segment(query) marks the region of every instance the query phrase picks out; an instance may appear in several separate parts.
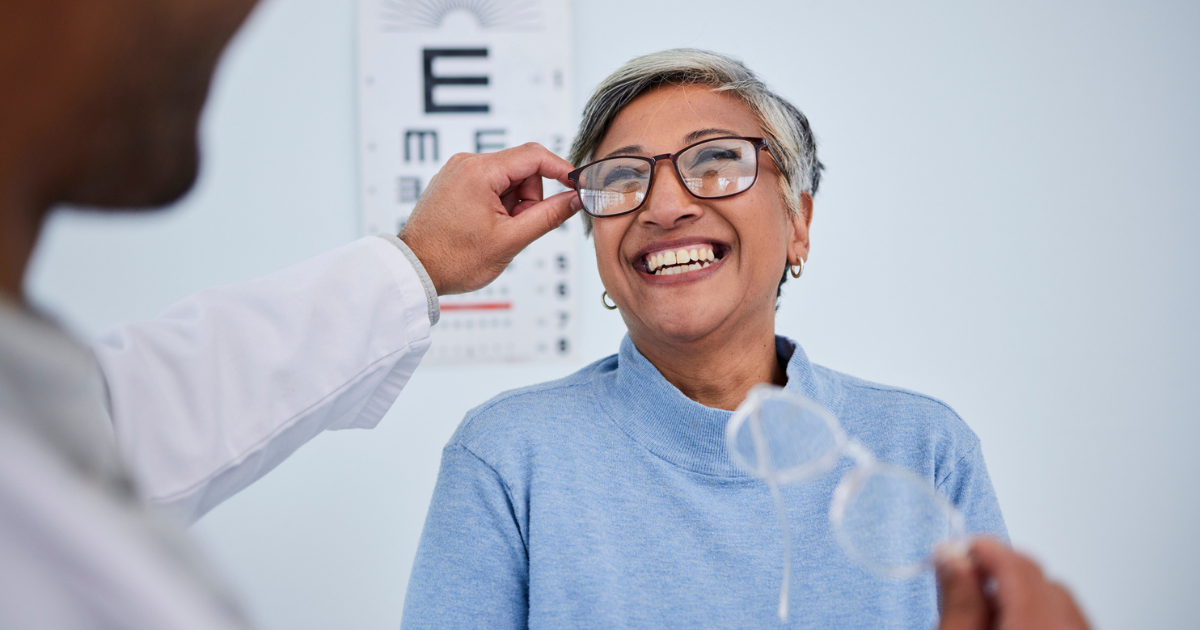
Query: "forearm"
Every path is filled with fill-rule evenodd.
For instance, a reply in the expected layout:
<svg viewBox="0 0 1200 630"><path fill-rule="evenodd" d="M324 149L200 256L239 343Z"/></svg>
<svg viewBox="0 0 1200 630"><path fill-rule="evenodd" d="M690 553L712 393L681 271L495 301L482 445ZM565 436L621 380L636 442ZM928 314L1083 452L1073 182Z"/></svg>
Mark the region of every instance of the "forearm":
<svg viewBox="0 0 1200 630"><path fill-rule="evenodd" d="M204 290L171 307L156 320L116 326L98 340L95 350L105 375L118 447L148 500L172 507L191 521L263 476L315 435L327 429L374 427L388 410L429 346L431 307L416 267L395 245L378 238L365 238L254 282Z"/></svg>

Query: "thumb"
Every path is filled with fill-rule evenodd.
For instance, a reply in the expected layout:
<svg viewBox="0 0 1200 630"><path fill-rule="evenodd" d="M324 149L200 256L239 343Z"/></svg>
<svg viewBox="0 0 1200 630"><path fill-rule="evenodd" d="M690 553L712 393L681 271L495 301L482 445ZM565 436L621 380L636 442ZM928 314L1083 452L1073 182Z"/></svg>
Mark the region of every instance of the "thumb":
<svg viewBox="0 0 1200 630"><path fill-rule="evenodd" d="M950 553L939 553L936 558L937 566L937 578L940 595L941 617L937 630L988 630L991 619L991 610L985 594L981 577L967 557Z"/></svg>
<svg viewBox="0 0 1200 630"><path fill-rule="evenodd" d="M561 225L579 209L578 200L575 191L566 191L518 210L511 219L504 221L506 245L510 249L517 251L523 249L535 240Z"/></svg>

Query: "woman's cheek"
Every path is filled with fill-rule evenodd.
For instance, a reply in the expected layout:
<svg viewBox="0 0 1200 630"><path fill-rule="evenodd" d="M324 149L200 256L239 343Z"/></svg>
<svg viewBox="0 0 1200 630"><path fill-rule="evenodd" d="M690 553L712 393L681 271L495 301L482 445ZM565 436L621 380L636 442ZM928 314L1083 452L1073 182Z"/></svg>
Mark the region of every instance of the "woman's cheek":
<svg viewBox="0 0 1200 630"><path fill-rule="evenodd" d="M606 288L616 292L619 288L612 283L619 275L619 242L610 242L615 240L595 230L593 237L596 250L597 267L602 281Z"/></svg>

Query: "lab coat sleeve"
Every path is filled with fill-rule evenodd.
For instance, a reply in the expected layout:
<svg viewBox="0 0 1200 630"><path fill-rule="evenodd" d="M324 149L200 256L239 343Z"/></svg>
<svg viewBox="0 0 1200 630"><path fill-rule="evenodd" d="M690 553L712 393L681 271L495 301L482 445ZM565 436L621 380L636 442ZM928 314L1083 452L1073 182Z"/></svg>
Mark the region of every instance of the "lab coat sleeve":
<svg viewBox="0 0 1200 630"><path fill-rule="evenodd" d="M373 428L389 409L430 345L430 309L419 271L396 245L370 236L256 281L204 290L172 306L155 320L115 326L93 346L108 386L110 409L119 450L146 499L193 521L273 469L312 437L327 429Z"/></svg>

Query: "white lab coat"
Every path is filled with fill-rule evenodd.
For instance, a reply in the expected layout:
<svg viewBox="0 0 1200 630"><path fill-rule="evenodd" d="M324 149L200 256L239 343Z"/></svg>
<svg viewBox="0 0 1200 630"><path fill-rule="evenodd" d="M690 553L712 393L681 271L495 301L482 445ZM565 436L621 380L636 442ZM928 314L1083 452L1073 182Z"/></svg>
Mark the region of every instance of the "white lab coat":
<svg viewBox="0 0 1200 630"><path fill-rule="evenodd" d="M169 506L192 521L274 468L308 440L326 429L373 428L389 409L430 345L430 321L425 290L411 262L392 243L372 236L253 282L204 290L170 307L157 320L116 326L101 337L94 347L107 383L117 444L143 495L152 503Z"/></svg>
<svg viewBox="0 0 1200 630"><path fill-rule="evenodd" d="M193 521L266 473L324 429L373 428L389 408L428 348L436 303L422 283L423 270L394 242L371 236L260 280L202 291L169 308L156 320L113 327L93 348L104 377L92 379L96 365L59 330L31 316L2 312L0 316L0 487L0 628L233 628L243 623L223 588L177 539L177 529L143 507L145 500ZM104 410L105 383L112 430Z"/></svg>

